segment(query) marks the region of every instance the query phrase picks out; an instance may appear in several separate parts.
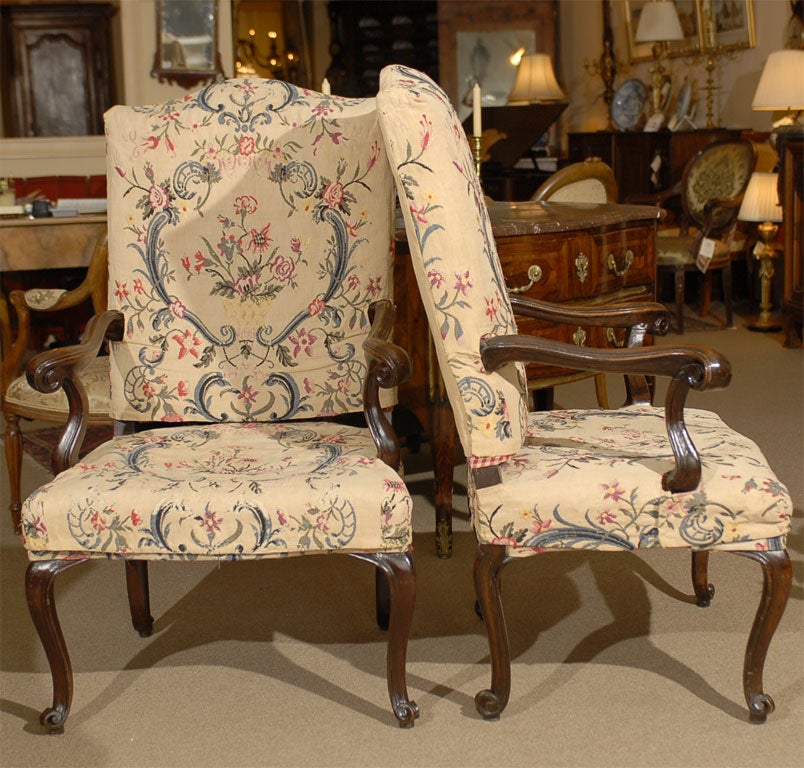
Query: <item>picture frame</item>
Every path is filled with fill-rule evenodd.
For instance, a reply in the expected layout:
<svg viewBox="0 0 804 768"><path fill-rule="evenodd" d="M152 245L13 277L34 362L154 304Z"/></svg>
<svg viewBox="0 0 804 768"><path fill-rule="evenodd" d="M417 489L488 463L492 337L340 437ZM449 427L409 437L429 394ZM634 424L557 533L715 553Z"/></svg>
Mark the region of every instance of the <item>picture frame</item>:
<svg viewBox="0 0 804 768"><path fill-rule="evenodd" d="M665 55L671 58L689 56L708 50L735 51L756 47L754 8L754 0L674 0L684 35L681 41L665 42L661 43ZM636 43L635 37L641 11L645 4L652 0L622 0L622 10L627 41L629 60L631 64L650 61L652 57L652 43Z"/></svg>

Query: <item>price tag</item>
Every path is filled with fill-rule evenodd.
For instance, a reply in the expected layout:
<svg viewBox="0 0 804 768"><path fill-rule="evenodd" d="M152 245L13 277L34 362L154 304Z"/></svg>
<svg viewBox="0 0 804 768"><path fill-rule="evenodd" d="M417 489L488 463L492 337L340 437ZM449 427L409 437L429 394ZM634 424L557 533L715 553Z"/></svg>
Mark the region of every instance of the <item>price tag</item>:
<svg viewBox="0 0 804 768"><path fill-rule="evenodd" d="M696 264L699 270L704 273L706 272L714 254L715 246L715 241L710 238L704 238L700 246L696 262Z"/></svg>

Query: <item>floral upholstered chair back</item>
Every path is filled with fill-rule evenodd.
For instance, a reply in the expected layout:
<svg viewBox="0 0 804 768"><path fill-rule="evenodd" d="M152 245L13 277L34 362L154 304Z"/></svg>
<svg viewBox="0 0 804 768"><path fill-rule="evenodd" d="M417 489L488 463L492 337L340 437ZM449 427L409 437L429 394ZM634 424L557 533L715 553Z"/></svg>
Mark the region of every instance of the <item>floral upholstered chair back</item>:
<svg viewBox="0 0 804 768"><path fill-rule="evenodd" d="M701 150L686 167L682 184L682 206L694 225L702 227L706 220L706 204L715 198L730 198L742 195L746 188L755 164L755 150L750 142L743 140L716 142ZM715 235L736 220L738 208L718 210L715 222Z"/></svg>
<svg viewBox="0 0 804 768"><path fill-rule="evenodd" d="M330 97L271 80L233 80L212 84L191 95L149 108L115 107L106 114L109 195L110 307L125 314L125 336L112 350L112 408L115 419L142 421L259 421L317 417L361 410L365 365L360 344L370 327L367 312L370 301L390 297L394 187L382 145L375 100Z"/></svg>
<svg viewBox="0 0 804 768"><path fill-rule="evenodd" d="M517 333L475 165L461 123L444 92L425 74L397 65L383 69L377 101L387 150L396 175L398 192L407 230L413 265L434 340L441 370L456 419L458 433L468 460L474 466L499 463L520 449L524 438L526 407L524 368L513 364L494 374L485 371L479 355L480 341L487 334Z"/></svg>

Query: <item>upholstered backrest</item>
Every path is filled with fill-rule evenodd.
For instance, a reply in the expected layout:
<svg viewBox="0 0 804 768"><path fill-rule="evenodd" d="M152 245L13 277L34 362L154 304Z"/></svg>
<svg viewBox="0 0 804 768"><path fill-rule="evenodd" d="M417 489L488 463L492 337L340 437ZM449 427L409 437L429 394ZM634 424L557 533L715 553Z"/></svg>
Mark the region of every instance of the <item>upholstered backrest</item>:
<svg viewBox="0 0 804 768"><path fill-rule="evenodd" d="M480 340L487 334L516 333L516 325L506 291L487 212L469 146L459 119L443 91L425 74L400 66L390 66L382 70L377 100L386 149L394 171L413 264L461 441L469 461L492 463L516 452L522 446L526 413L524 369L512 364L498 373L485 372L479 356Z"/></svg>
<svg viewBox="0 0 804 768"><path fill-rule="evenodd" d="M530 200L542 202L546 201L576 203L598 203L617 202L617 183L612 169L598 158L587 158L586 160L563 167L551 175L534 193Z"/></svg>
<svg viewBox="0 0 804 768"><path fill-rule="evenodd" d="M112 411L116 419L179 421L240 421L303 418L354 411L362 408L362 385L365 366L361 343L368 329L367 307L373 299L390 298L395 187L383 150L375 101L324 96L280 81L248 79L218 82L185 97L150 107L115 107L107 113L110 280L109 306L125 314L125 339L112 348Z"/></svg>
<svg viewBox="0 0 804 768"><path fill-rule="evenodd" d="M704 223L706 217L705 208L708 202L716 198L729 198L738 196L744 193L756 162L756 153L751 143L745 139L712 143L701 150L687 163L682 182L682 207L699 227ZM739 206L717 214L715 221L716 229L721 230L735 221L739 208Z"/></svg>

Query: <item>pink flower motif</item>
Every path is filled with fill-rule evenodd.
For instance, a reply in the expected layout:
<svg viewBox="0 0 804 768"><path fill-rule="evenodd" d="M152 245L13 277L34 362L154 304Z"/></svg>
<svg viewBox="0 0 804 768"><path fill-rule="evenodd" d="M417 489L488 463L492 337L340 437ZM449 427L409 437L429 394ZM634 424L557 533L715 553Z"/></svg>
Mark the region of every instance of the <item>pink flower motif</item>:
<svg viewBox="0 0 804 768"><path fill-rule="evenodd" d="M167 112L161 115L160 114L160 119L166 122L176 120L179 116L179 111L174 111L172 112Z"/></svg>
<svg viewBox="0 0 804 768"><path fill-rule="evenodd" d="M187 395L189 391L187 382L183 380L180 380L177 387L177 392L179 396L183 397Z"/></svg>
<svg viewBox="0 0 804 768"><path fill-rule="evenodd" d="M341 139L343 135L341 132L336 131L332 133L331 138L332 142L337 145L341 144Z"/></svg>
<svg viewBox="0 0 804 768"><path fill-rule="evenodd" d="M244 156L248 156L254 153L255 149L255 142L253 136L242 136L238 143L238 153Z"/></svg>
<svg viewBox="0 0 804 768"><path fill-rule="evenodd" d="M277 519L282 526L287 525L287 519L281 510L276 510Z"/></svg>
<svg viewBox="0 0 804 768"><path fill-rule="evenodd" d="M428 273L428 278L432 287L437 289L442 287L444 280L443 276L438 270L431 269Z"/></svg>
<svg viewBox="0 0 804 768"><path fill-rule="evenodd" d="M422 118L419 122L423 129L421 141L421 147L422 151L426 150L430 140L432 125L431 121L429 121L426 115L422 115Z"/></svg>
<svg viewBox="0 0 804 768"><path fill-rule="evenodd" d="M314 390L312 383L308 377L305 377L303 380L304 389L306 394L311 394Z"/></svg>
<svg viewBox="0 0 804 768"><path fill-rule="evenodd" d="M121 282L116 280L115 283L115 295L117 299L121 301L128 297L129 293L125 282Z"/></svg>
<svg viewBox="0 0 804 768"><path fill-rule="evenodd" d="M221 531L221 526L222 518L218 517L214 511L206 511L203 516L199 521L200 527L206 530L207 533L212 533L215 531Z"/></svg>
<svg viewBox="0 0 804 768"><path fill-rule="evenodd" d="M308 357L312 357L312 348L317 339L316 336L308 332L303 328L301 328L297 335L288 337L290 341L294 346L293 354L295 358L303 351Z"/></svg>
<svg viewBox="0 0 804 768"><path fill-rule="evenodd" d="M604 491L603 496L604 499L611 499L618 503L625 494L625 490L620 487L618 482L616 481L612 484L600 484Z"/></svg>
<svg viewBox="0 0 804 768"><path fill-rule="evenodd" d="M425 215L425 204L417 208L412 202L410 205L410 211L419 223L428 223L428 219Z"/></svg>
<svg viewBox="0 0 804 768"><path fill-rule="evenodd" d="M349 290L355 290L359 287L360 281L359 277L355 274L351 274L348 279L347 284Z"/></svg>
<svg viewBox="0 0 804 768"><path fill-rule="evenodd" d="M172 338L179 346L178 359L182 359L188 354L197 359L199 358L199 352L197 348L201 345L201 341L197 338L196 334L187 330L182 334L175 334Z"/></svg>
<svg viewBox="0 0 804 768"><path fill-rule="evenodd" d="M186 306L180 300L175 300L170 303L169 307L174 316L181 319L185 316L186 310Z"/></svg>
<svg viewBox="0 0 804 768"><path fill-rule="evenodd" d="M254 292L254 290L259 286L261 273L257 272L258 273L247 275L243 275L236 280L233 284L233 291L239 296L244 296Z"/></svg>
<svg viewBox="0 0 804 768"><path fill-rule="evenodd" d="M455 273L456 281L454 288L464 296L468 295L469 291L473 286L473 281L471 280L469 271L468 270L462 274L460 273Z"/></svg>
<svg viewBox="0 0 804 768"><path fill-rule="evenodd" d="M316 528L321 531L325 532L329 530L328 521L329 516L328 513L322 513L316 517Z"/></svg>
<svg viewBox="0 0 804 768"><path fill-rule="evenodd" d="M608 510L605 510L598 515L598 522L603 525L614 523L616 519L616 515L612 512Z"/></svg>
<svg viewBox="0 0 804 768"><path fill-rule="evenodd" d="M367 289L368 294L373 296L378 294L381 290L382 284L382 277L378 275L378 276L369 278L369 283Z"/></svg>
<svg viewBox="0 0 804 768"><path fill-rule="evenodd" d="M242 390L238 393L237 398L242 401L248 404L255 402L257 397L257 391L253 389L250 385L245 385Z"/></svg>
<svg viewBox="0 0 804 768"><path fill-rule="evenodd" d="M142 142L142 146L147 149L152 150L157 148L159 143L159 139L154 135L148 137Z"/></svg>
<svg viewBox="0 0 804 768"><path fill-rule="evenodd" d="M324 301L320 298L315 298L308 306L308 312L311 317L314 317L322 312L326 305Z"/></svg>
<svg viewBox="0 0 804 768"><path fill-rule="evenodd" d="M247 249L255 252L256 253L262 253L272 241L272 239L269 235L270 225L269 223L260 230L253 228L250 231L250 238Z"/></svg>
<svg viewBox="0 0 804 768"><path fill-rule="evenodd" d="M255 197L248 195L237 196L234 202L235 215L248 214L256 212L258 206Z"/></svg>
<svg viewBox="0 0 804 768"><path fill-rule="evenodd" d="M341 205L344 199L344 186L339 182L330 182L325 188L322 194L323 201L331 208L335 208Z"/></svg>
<svg viewBox="0 0 804 768"><path fill-rule="evenodd" d="M125 178L127 172L123 169L118 166L115 166L115 169L118 174L121 178Z"/></svg>
<svg viewBox="0 0 804 768"><path fill-rule="evenodd" d="M164 415L160 420L161 422L168 423L183 423L183 417L179 414L175 412L171 412Z"/></svg>
<svg viewBox="0 0 804 768"><path fill-rule="evenodd" d="M386 479L384 482L384 486L387 491L400 491L404 490L404 484L400 481Z"/></svg>
<svg viewBox="0 0 804 768"><path fill-rule="evenodd" d="M276 255L270 266L272 272L277 280L284 282L292 278L295 272L295 263L289 259L279 254Z"/></svg>
<svg viewBox="0 0 804 768"><path fill-rule="evenodd" d="M312 111L316 116L323 118L332 113L333 109L323 103L313 108Z"/></svg>
<svg viewBox="0 0 804 768"><path fill-rule="evenodd" d="M300 238L296 237L292 237L290 243L291 251L297 254L301 254L301 242Z"/></svg>
<svg viewBox="0 0 804 768"><path fill-rule="evenodd" d="M90 523L92 527L95 531L101 532L107 529L107 524L105 519L100 512L97 512L92 515L90 519Z"/></svg>
<svg viewBox="0 0 804 768"><path fill-rule="evenodd" d="M367 166L367 172L373 168L377 161L379 154L380 150L378 142L374 141L372 144L370 151L369 160Z"/></svg>
<svg viewBox="0 0 804 768"><path fill-rule="evenodd" d="M496 318L498 311L498 306L497 297L490 297L492 298L485 297L486 306L486 310L485 314L492 319Z"/></svg>
<svg viewBox="0 0 804 768"><path fill-rule="evenodd" d="M47 536L48 529L46 524L41 515L38 515L34 521L34 528L40 536Z"/></svg>
<svg viewBox="0 0 804 768"><path fill-rule="evenodd" d="M519 546L518 542L512 537L495 537L492 543L495 544L499 544L507 546L515 547Z"/></svg>
<svg viewBox="0 0 804 768"><path fill-rule="evenodd" d="M143 294L144 290L143 285L141 279L137 278L133 280L133 288L136 294Z"/></svg>
<svg viewBox="0 0 804 768"><path fill-rule="evenodd" d="M154 382L150 381L145 381L143 385L143 392L144 396L150 399L156 394L156 390Z"/></svg>
<svg viewBox="0 0 804 768"><path fill-rule="evenodd" d="M169 193L165 187L158 185L152 185L149 191L149 201L151 208L155 211L159 211L168 208L170 201Z"/></svg>

